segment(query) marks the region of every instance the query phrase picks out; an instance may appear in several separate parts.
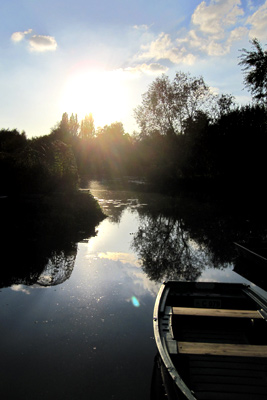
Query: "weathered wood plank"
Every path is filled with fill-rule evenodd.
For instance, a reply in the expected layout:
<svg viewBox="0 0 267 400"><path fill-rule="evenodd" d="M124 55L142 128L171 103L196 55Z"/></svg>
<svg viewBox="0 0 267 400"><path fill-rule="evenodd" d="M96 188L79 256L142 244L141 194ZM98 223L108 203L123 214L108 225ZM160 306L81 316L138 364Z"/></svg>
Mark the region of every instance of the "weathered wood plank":
<svg viewBox="0 0 267 400"><path fill-rule="evenodd" d="M261 319L262 317L258 310L242 310L220 309L197 308L177 307L173 307L173 314L176 315L199 316L219 317L238 318L240 318Z"/></svg>
<svg viewBox="0 0 267 400"><path fill-rule="evenodd" d="M235 344L228 344L208 343L186 342L177 342L179 354L194 354L217 355L229 356L248 357L260 357L267 358L267 346L247 345L239 344L241 345Z"/></svg>

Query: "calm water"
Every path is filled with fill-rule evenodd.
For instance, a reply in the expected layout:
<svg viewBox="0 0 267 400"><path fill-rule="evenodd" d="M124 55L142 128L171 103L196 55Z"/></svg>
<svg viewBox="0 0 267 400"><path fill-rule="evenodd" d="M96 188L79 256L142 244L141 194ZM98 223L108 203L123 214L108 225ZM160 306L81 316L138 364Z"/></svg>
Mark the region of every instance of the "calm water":
<svg viewBox="0 0 267 400"><path fill-rule="evenodd" d="M0 292L1 343L1 399L86 399L149 400L153 362L156 351L152 327L152 315L155 298L161 281L166 278L236 282L249 282L246 278L234 271L236 253L231 243L245 231L243 218L236 220L224 214L215 215L215 210L206 202L199 203L185 198L178 201L164 196L115 187L99 182L91 182L90 188L108 216L97 228L97 235L65 249L55 251L47 258L44 272L32 275L31 282L13 276ZM8 267L12 269L12 253ZM16 243L14 239L14 252L16 252Z"/></svg>

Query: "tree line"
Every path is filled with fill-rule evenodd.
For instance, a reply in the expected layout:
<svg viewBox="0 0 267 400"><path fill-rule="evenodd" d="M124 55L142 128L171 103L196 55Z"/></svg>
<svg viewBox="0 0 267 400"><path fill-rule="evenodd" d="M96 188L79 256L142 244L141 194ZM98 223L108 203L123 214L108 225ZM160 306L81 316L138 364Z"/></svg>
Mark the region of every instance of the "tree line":
<svg viewBox="0 0 267 400"><path fill-rule="evenodd" d="M245 84L252 94L252 104L240 106L236 103L234 97L228 94L217 95L212 92L202 77L193 77L189 73L177 72L172 80L166 75L156 78L143 95L141 104L133 111L140 131L128 135L120 121L96 129L92 114L87 115L80 123L76 114L63 113L61 121L51 131L49 135L28 140L24 132L1 129L0 134L0 157L1 193L10 193L14 190L24 192L42 193L71 190L78 187L80 176L97 177L115 177L129 175L142 176L162 189L173 190L179 186L190 184L192 188L198 184L211 186L225 184L239 188L256 189L264 186L266 163L265 153L267 137L267 52L263 50L258 40L252 40L253 51L242 49L239 63L243 69Z"/></svg>

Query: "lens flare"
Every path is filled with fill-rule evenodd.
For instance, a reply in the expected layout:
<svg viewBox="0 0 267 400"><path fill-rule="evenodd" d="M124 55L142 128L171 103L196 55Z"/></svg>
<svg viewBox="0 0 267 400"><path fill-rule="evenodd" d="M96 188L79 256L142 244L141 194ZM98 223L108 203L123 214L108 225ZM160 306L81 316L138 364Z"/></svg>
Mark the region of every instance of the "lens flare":
<svg viewBox="0 0 267 400"><path fill-rule="evenodd" d="M134 307L139 307L140 305L139 301L138 300L135 296L132 296L131 299L132 303Z"/></svg>

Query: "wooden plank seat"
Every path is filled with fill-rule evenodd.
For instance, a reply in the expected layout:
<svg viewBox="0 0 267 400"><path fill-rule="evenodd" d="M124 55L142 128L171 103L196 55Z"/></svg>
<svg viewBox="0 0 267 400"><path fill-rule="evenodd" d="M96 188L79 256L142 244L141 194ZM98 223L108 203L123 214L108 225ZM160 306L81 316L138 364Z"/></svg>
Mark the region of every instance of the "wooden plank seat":
<svg viewBox="0 0 267 400"><path fill-rule="evenodd" d="M250 357L258 357L267 358L267 346L263 345L257 345L235 344L209 343L188 342L184 342L180 341L182 342L177 342L178 349L178 353L183 354L213 355L220 356L227 356Z"/></svg>
<svg viewBox="0 0 267 400"><path fill-rule="evenodd" d="M200 316L217 317L240 318L259 319L263 318L259 312L258 310L243 310L221 309L198 308L177 307L173 307L173 315Z"/></svg>

